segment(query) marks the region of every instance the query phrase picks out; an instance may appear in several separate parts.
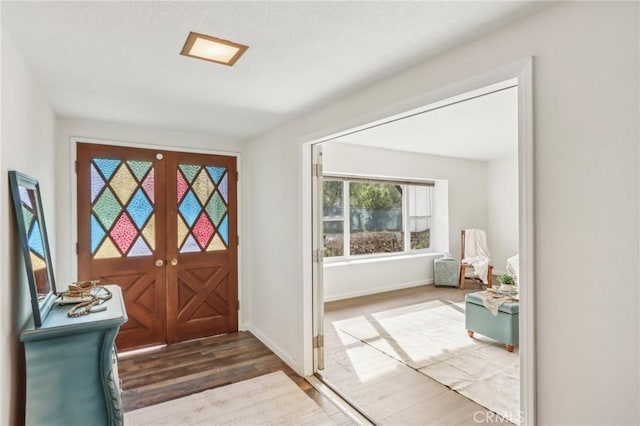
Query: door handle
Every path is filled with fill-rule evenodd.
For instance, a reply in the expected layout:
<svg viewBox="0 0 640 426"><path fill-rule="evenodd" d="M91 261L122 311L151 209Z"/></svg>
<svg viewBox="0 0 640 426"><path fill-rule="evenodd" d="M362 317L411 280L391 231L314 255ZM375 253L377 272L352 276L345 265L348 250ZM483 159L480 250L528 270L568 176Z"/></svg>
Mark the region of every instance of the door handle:
<svg viewBox="0 0 640 426"><path fill-rule="evenodd" d="M158 260L155 261L155 266L158 267L162 267L164 264L163 260L158 259Z"/></svg>
<svg viewBox="0 0 640 426"><path fill-rule="evenodd" d="M178 263L178 262L177 258L172 258L174 259L171 259L170 263L172 266L176 266Z"/></svg>

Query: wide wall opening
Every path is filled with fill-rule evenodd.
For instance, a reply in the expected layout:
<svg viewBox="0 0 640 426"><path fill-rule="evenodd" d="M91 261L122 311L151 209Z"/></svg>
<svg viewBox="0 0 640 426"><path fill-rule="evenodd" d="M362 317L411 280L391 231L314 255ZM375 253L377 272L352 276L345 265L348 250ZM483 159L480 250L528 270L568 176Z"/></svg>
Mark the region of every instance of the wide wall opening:
<svg viewBox="0 0 640 426"><path fill-rule="evenodd" d="M470 422L481 413L517 423L521 421L520 343L518 339L519 321L519 286L528 285L517 275L520 250L520 199L518 81L514 78L389 120L323 141L313 146L317 164L313 195L315 219L313 225L316 248L314 308L315 331L322 337L314 339L316 375L375 423L403 422L418 416L433 422L466 419ZM460 263L477 263L482 256L491 269L468 266L460 277ZM495 316L483 303L483 298L502 301ZM517 285L500 290L498 277L511 276ZM445 400L452 405L446 411L441 408Z"/></svg>

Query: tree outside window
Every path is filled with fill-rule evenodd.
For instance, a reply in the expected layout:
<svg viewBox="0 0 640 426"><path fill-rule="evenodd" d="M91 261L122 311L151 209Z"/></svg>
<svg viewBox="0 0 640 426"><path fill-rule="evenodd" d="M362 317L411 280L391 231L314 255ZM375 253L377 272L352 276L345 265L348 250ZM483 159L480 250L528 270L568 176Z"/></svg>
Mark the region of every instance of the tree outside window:
<svg viewBox="0 0 640 426"><path fill-rule="evenodd" d="M402 206L402 189L400 185L387 184L350 182L349 187L350 213L349 217L350 227L350 255L398 252L403 251L404 245L404 240Z"/></svg>

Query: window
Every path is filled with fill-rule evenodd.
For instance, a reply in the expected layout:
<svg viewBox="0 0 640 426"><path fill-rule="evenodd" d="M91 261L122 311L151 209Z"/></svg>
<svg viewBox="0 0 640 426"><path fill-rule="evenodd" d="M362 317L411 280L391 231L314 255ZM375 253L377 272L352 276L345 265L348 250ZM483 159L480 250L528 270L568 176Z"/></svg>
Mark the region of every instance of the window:
<svg viewBox="0 0 640 426"><path fill-rule="evenodd" d="M421 186L408 186L408 201L409 207L408 215L410 234L410 239L411 249L415 250L429 248L430 244L431 216L431 187Z"/></svg>
<svg viewBox="0 0 640 426"><path fill-rule="evenodd" d="M429 249L431 240L432 184L389 181L335 176L326 176L323 183L323 221L324 257L336 257L366 255L386 253L398 253Z"/></svg>
<svg viewBox="0 0 640 426"><path fill-rule="evenodd" d="M344 256L344 186L342 181L336 181L326 180L323 184L323 225L324 253L325 257Z"/></svg>

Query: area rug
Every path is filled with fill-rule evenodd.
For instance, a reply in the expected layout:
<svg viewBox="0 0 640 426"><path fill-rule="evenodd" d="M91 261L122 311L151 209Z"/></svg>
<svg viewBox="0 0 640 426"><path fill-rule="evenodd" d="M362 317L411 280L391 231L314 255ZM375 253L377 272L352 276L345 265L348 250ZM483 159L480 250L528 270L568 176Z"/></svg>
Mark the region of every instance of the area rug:
<svg viewBox="0 0 640 426"><path fill-rule="evenodd" d="M280 371L240 382L125 413L125 425L182 425L293 425L331 425L335 424L316 403L282 372Z"/></svg>
<svg viewBox="0 0 640 426"><path fill-rule="evenodd" d="M477 334L472 338L468 337L464 324L464 303L451 303L446 300L437 300L333 322L334 327L432 378L505 418L517 423L520 411L519 398L519 356L516 348L513 353L506 351L504 345Z"/></svg>

